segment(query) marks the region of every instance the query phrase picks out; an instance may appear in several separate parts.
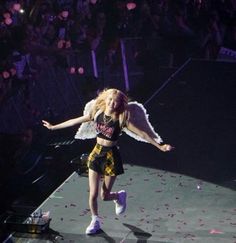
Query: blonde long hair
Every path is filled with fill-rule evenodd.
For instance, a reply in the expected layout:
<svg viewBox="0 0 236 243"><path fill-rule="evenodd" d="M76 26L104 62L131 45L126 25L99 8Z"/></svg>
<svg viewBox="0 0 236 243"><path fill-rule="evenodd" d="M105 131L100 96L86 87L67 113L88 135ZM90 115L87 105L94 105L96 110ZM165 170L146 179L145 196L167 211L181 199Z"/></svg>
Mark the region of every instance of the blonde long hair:
<svg viewBox="0 0 236 243"><path fill-rule="evenodd" d="M119 119L119 121L121 128L124 127L125 124L128 116L127 110L128 98L123 92L117 89L111 88L113 89L105 89L101 92L100 92L95 101L95 104L92 111L92 117L95 117L95 114L99 111L104 112L106 107L106 103L105 101L108 96L108 95L112 93L115 97L116 95L119 102L119 105L115 112L113 116L112 115L113 120L118 119Z"/></svg>

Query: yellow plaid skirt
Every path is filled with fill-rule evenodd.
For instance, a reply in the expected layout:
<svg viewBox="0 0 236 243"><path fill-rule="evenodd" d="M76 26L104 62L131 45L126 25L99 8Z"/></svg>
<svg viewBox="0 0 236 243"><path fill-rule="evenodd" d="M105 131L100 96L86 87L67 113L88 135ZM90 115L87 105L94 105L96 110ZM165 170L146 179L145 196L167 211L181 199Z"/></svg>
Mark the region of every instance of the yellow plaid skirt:
<svg viewBox="0 0 236 243"><path fill-rule="evenodd" d="M109 147L105 147L99 144L96 144L92 151L89 155L88 160L88 168L92 169L93 170L102 175L110 176L114 176L125 173L124 172L123 165L119 150L118 150L117 146Z"/></svg>

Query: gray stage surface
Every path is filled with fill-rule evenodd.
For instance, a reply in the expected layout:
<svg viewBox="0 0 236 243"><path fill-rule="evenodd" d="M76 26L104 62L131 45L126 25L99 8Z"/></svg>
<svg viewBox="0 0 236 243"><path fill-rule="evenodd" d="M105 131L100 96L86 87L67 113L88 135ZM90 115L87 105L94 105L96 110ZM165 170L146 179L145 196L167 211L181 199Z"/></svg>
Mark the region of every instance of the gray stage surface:
<svg viewBox="0 0 236 243"><path fill-rule="evenodd" d="M126 189L128 193L128 205L127 212L119 217L115 215L113 202L105 202L99 201L103 232L95 236L86 236L84 232L90 221L90 215L88 207L88 177L79 177L75 172L67 179L73 170L59 181L60 187L46 199L40 207L45 211L50 211L52 220L48 234L40 235L30 235L14 234L5 242L67 242L71 243L84 242L120 242L127 243L131 242L188 243L192 242L203 243L236 243L236 185L235 162L236 155L235 144L235 97L236 63L190 60L179 68L177 73L173 74L144 104L150 115L150 121L163 138L168 139L167 143L173 144L177 148L171 153L161 153L152 146L143 144L122 136L122 157L125 162L125 174L119 177L115 185L114 190ZM65 161L70 161L74 154L91 151L90 144L87 148L84 141L65 146L55 148L49 155L53 157L51 168L53 172L62 172L67 171ZM136 89L137 95L144 95L147 89L152 92L152 85L146 79L144 84ZM37 207L42 201L37 202Z"/></svg>
<svg viewBox="0 0 236 243"><path fill-rule="evenodd" d="M49 233L37 237L32 235L14 234L5 242L67 242L71 243L82 242L120 242L124 243L143 242L157 242L162 243L166 242L181 243L197 242L206 243L236 243L236 193L230 186L218 185L187 176L161 170L154 168L147 168L135 165L125 164L125 174L118 178L113 190L125 189L128 193L128 205L126 213L119 217L115 215L113 202L103 202L99 199L100 214L102 222L102 231L98 234L94 236L86 236L84 233L86 228L90 221L90 213L88 207L88 178L80 176L75 172L60 185L40 207L44 211L50 211L51 220ZM231 181L232 185L236 181Z"/></svg>

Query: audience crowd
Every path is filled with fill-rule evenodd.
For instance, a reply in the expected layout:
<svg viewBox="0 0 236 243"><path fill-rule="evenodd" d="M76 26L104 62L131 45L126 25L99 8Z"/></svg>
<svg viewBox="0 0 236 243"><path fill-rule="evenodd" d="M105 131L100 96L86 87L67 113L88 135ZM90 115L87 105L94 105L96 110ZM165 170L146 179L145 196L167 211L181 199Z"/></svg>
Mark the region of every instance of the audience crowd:
<svg viewBox="0 0 236 243"><path fill-rule="evenodd" d="M106 53L106 61L108 65L112 64L119 48L119 38L129 37L134 38L139 37L145 45L150 39L159 41L164 49L173 54L179 65L187 57L197 57L216 60L220 46L236 50L236 1L232 0L114 0L13 0L2 0L0 4L0 103L26 82L32 78L37 71L41 58L56 55L63 52L74 53L86 50L96 50L102 45ZM143 43L135 53L137 60L141 55Z"/></svg>

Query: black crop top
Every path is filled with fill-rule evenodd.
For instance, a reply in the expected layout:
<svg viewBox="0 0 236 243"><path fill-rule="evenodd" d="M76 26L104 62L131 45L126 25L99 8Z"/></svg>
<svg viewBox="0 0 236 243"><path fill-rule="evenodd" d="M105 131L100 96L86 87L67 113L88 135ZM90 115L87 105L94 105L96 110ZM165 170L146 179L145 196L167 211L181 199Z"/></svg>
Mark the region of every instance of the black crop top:
<svg viewBox="0 0 236 243"><path fill-rule="evenodd" d="M115 121L112 120L111 117L105 116L104 112L102 112L102 113L98 115L95 121L96 123L96 127L97 137L112 141L117 141L121 131L119 120Z"/></svg>

